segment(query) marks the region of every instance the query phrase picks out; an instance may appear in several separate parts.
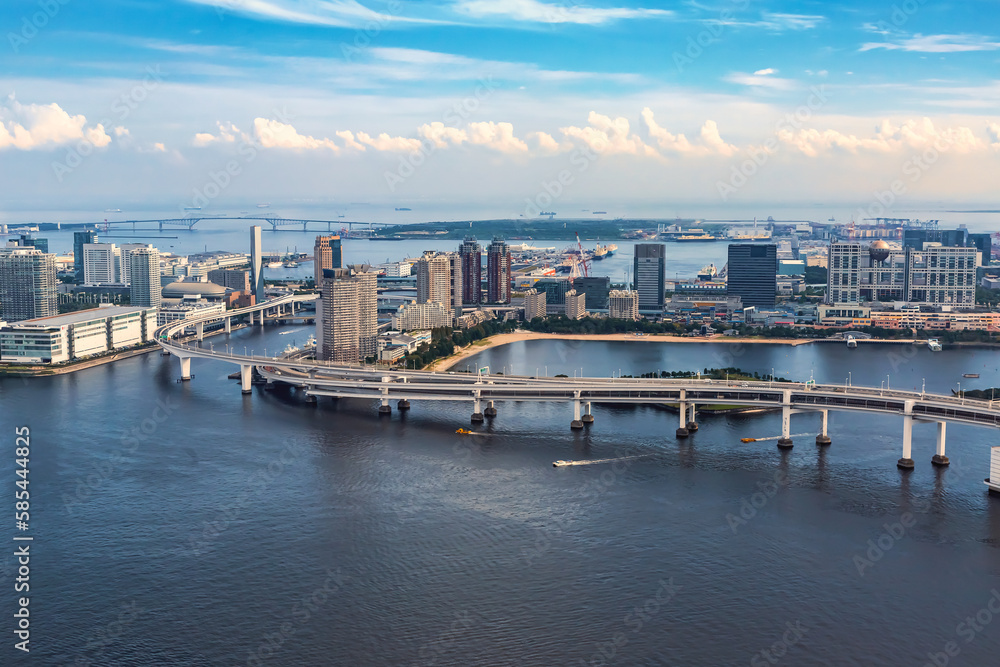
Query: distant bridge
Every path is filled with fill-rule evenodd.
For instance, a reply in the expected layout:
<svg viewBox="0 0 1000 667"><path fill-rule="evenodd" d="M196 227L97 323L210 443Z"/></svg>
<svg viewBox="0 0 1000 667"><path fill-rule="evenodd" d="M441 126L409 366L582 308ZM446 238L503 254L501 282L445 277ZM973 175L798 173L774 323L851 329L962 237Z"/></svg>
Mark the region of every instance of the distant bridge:
<svg viewBox="0 0 1000 667"><path fill-rule="evenodd" d="M259 216L195 216L167 219L126 220L108 220L85 224L98 226L105 225L131 225L134 232L136 225L149 224L156 224L161 233L165 226L186 227L189 231L199 222L205 220L246 220L260 222L265 222L271 225L273 231L277 231L279 227L301 226L303 231L307 231L309 224L326 225L328 233L334 231L334 226L346 226L349 230L353 230L355 225L370 230L377 227L384 227L395 226L395 223L386 223L334 220L319 220L288 218L263 215Z"/></svg>

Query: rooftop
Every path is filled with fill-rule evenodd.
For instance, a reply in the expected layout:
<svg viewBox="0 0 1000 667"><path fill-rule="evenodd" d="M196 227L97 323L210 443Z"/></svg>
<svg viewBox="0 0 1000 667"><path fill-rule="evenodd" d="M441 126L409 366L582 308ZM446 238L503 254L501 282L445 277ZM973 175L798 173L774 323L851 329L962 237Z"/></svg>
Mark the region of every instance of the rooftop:
<svg viewBox="0 0 1000 667"><path fill-rule="evenodd" d="M20 321L8 324L8 327L21 327L48 328L80 323L115 316L137 313L148 310L156 310L150 308L135 306L109 306L59 315Z"/></svg>

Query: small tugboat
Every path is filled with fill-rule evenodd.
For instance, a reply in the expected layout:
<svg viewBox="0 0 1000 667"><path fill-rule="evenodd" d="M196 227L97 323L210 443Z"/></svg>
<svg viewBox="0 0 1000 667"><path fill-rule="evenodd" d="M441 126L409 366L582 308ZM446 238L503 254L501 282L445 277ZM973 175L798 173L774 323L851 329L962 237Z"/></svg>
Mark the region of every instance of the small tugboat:
<svg viewBox="0 0 1000 667"><path fill-rule="evenodd" d="M563 460L558 460L553 463L553 467L561 467L571 465L571 463L567 461Z"/></svg>

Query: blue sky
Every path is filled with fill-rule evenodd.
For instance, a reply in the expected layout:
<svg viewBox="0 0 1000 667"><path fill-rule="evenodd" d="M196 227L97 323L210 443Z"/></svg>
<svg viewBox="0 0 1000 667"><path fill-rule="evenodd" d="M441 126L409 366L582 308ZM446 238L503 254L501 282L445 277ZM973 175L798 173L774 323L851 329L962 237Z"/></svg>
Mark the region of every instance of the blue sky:
<svg viewBox="0 0 1000 667"><path fill-rule="evenodd" d="M41 195L60 205L107 198L184 202L201 197L216 207L249 199L429 201L456 204L485 201L521 209L569 172L557 198L579 205L602 199L660 202L822 201L860 203L898 183L898 200L992 201L1000 142L1000 20L995 1L818 2L734 1L565 3L534 0L337 1L330 0L37 0L3 2L0 17L6 37L0 47L0 161L19 206Z"/></svg>

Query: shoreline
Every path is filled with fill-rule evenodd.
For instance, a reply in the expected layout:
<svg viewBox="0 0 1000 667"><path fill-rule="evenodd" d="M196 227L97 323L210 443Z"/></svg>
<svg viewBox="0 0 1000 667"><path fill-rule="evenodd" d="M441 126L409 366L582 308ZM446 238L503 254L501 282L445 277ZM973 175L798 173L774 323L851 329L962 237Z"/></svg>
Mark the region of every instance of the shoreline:
<svg viewBox="0 0 1000 667"><path fill-rule="evenodd" d="M720 334L710 337L689 337L659 334L652 334L637 336L633 333L599 334L558 334L535 332L516 332L499 334L483 339L461 349L452 355L432 362L424 370L443 372L450 370L458 363L484 350L527 340L599 341L653 342L690 344L695 343L736 344L777 344L793 346L810 344L822 339L805 338L801 339L772 339L729 337Z"/></svg>

